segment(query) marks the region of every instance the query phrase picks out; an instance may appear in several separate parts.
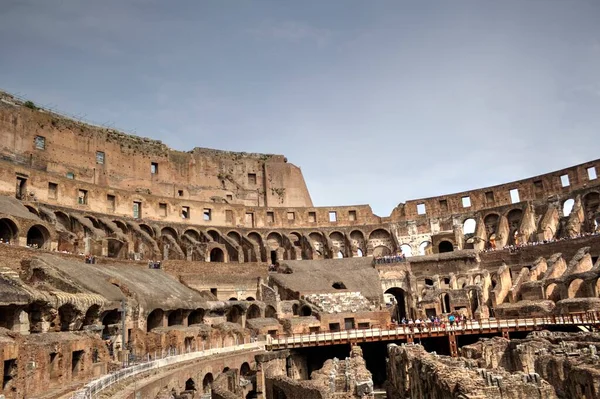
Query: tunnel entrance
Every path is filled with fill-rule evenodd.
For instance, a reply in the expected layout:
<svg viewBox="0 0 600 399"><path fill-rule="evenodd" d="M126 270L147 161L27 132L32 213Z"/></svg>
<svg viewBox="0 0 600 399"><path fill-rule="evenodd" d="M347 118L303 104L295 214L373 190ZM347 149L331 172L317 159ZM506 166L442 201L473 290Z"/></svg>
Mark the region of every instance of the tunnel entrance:
<svg viewBox="0 0 600 399"><path fill-rule="evenodd" d="M224 262L224 255L223 251L219 248L213 248L210 252L210 262Z"/></svg>
<svg viewBox="0 0 600 399"><path fill-rule="evenodd" d="M439 252L440 253L454 252L454 248L452 243L448 241L441 241L438 246Z"/></svg>
<svg viewBox="0 0 600 399"><path fill-rule="evenodd" d="M44 227L40 225L35 225L30 228L27 234L27 246L35 248L42 248L46 249L47 243L49 239L49 234L48 230Z"/></svg>
<svg viewBox="0 0 600 399"><path fill-rule="evenodd" d="M18 229L16 225L12 220L5 218L0 219L0 242L5 243L13 243L16 239L18 235Z"/></svg>
<svg viewBox="0 0 600 399"><path fill-rule="evenodd" d="M395 302L393 312L394 312L392 317L398 322L407 317L406 304L406 294L404 290L398 287L393 287L385 291L385 294L390 294L394 296Z"/></svg>

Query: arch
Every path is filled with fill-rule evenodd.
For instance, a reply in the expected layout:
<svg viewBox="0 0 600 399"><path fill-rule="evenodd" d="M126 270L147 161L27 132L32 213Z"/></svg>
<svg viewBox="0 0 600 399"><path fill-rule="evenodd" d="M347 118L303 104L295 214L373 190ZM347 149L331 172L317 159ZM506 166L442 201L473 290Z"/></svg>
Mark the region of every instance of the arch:
<svg viewBox="0 0 600 399"><path fill-rule="evenodd" d="M113 222L123 233L124 234L128 234L129 230L127 226L123 221L116 219L117 220L113 220Z"/></svg>
<svg viewBox="0 0 600 399"><path fill-rule="evenodd" d="M251 374L251 370L250 366L248 362L243 362L239 370L240 376L246 377L250 375Z"/></svg>
<svg viewBox="0 0 600 399"><path fill-rule="evenodd" d="M440 301L442 313L450 313L451 309L450 304L450 298L448 293L443 293L441 294L440 295Z"/></svg>
<svg viewBox="0 0 600 399"><path fill-rule="evenodd" d="M410 257L413 255L412 252L412 247L408 244L402 244L400 247L400 249L402 253L405 257Z"/></svg>
<svg viewBox="0 0 600 399"><path fill-rule="evenodd" d="M318 255L325 255L325 242L324 238L322 234L318 232L311 232L308 236L311 242L311 245Z"/></svg>
<svg viewBox="0 0 600 399"><path fill-rule="evenodd" d="M307 317L312 315L312 309L311 307L307 305L303 305L300 309L299 312L300 316L302 316Z"/></svg>
<svg viewBox="0 0 600 399"><path fill-rule="evenodd" d="M139 224L140 229L149 235L150 237L155 238L155 233L154 229L150 226L146 224Z"/></svg>
<svg viewBox="0 0 600 399"><path fill-rule="evenodd" d="M239 306L235 305L230 308L230 309L227 313L227 321L233 323L242 324L242 316L243 312L241 308Z"/></svg>
<svg viewBox="0 0 600 399"><path fill-rule="evenodd" d="M213 248L210 252L210 263L215 262L220 263L225 262L225 256L223 250L220 248Z"/></svg>
<svg viewBox="0 0 600 399"><path fill-rule="evenodd" d="M218 243L220 243L221 237L221 233L216 230L212 229L208 229L210 230L207 230L207 234L212 238L212 240Z"/></svg>
<svg viewBox="0 0 600 399"><path fill-rule="evenodd" d="M364 254L366 250L364 233L362 231L358 230L354 230L350 233L349 238L352 245L352 246L356 248L357 255L355 256L360 257L364 256Z"/></svg>
<svg viewBox="0 0 600 399"><path fill-rule="evenodd" d="M207 394L211 393L212 386L213 380L213 375L212 373L208 373L204 376L202 384L203 389L203 393Z"/></svg>
<svg viewBox="0 0 600 399"><path fill-rule="evenodd" d="M189 228L183 232L182 238L185 237L189 239L192 243L199 242L201 241L201 237L200 233L196 230L192 228Z"/></svg>
<svg viewBox="0 0 600 399"><path fill-rule="evenodd" d="M474 234L476 229L476 220L473 218L467 218L463 223L463 234L466 235L470 234Z"/></svg>
<svg viewBox="0 0 600 399"><path fill-rule="evenodd" d="M548 299L552 300L556 302L556 301L560 300L559 290L557 289L557 285L556 283L552 283L547 286L545 291L546 297L546 299Z"/></svg>
<svg viewBox="0 0 600 399"><path fill-rule="evenodd" d="M183 325L184 315L184 313L182 309L178 309L170 312L169 311L168 318L168 326L181 325Z"/></svg>
<svg viewBox="0 0 600 399"><path fill-rule="evenodd" d="M301 237L302 237L300 233L296 232L291 232L289 235L294 246L301 247L302 243Z"/></svg>
<svg viewBox="0 0 600 399"><path fill-rule="evenodd" d="M575 279L569 284L567 296L569 298L582 298L586 297L586 293L584 280L579 278Z"/></svg>
<svg viewBox="0 0 600 399"><path fill-rule="evenodd" d="M109 326L114 325L118 325L121 319L121 315L118 309L114 309L104 313L101 317L101 322L104 327L102 333L103 337L107 337L109 334Z"/></svg>
<svg viewBox="0 0 600 399"><path fill-rule="evenodd" d="M399 323L402 319L407 317L406 300L406 292L401 288L397 287L393 287L386 290L384 294L390 294L394 296L395 300L394 316Z"/></svg>
<svg viewBox="0 0 600 399"><path fill-rule="evenodd" d="M438 245L438 249L439 253L443 253L452 252L454 251L454 247L452 243L450 241L444 240L445 241L441 241Z"/></svg>
<svg viewBox="0 0 600 399"><path fill-rule="evenodd" d="M82 327L95 325L99 322L100 316L100 305L95 304L88 308L88 309L84 317Z"/></svg>
<svg viewBox="0 0 600 399"><path fill-rule="evenodd" d="M267 246L269 250L275 250L283 246L283 240L281 234L280 234L276 232L272 232L267 235L266 242L266 246Z"/></svg>
<svg viewBox="0 0 600 399"><path fill-rule="evenodd" d="M241 236L238 232L234 231L231 231L227 233L227 237L235 242L239 245L241 245Z"/></svg>
<svg viewBox="0 0 600 399"><path fill-rule="evenodd" d="M61 306L60 306L58 310L60 323L60 331L69 331L73 329L73 324L76 320L79 312L71 303L67 303Z"/></svg>
<svg viewBox="0 0 600 399"><path fill-rule="evenodd" d="M575 202L574 199L573 199L570 198L563 202L562 210L563 214L565 217L570 215L574 206Z"/></svg>
<svg viewBox="0 0 600 399"><path fill-rule="evenodd" d="M195 381L191 378L189 378L185 383L185 391L196 391L196 386Z"/></svg>
<svg viewBox="0 0 600 399"><path fill-rule="evenodd" d="M67 229L67 230L71 230L72 226L71 221L71 219L69 215L61 211L57 211L55 212L54 212L57 222Z"/></svg>
<svg viewBox="0 0 600 399"><path fill-rule="evenodd" d="M250 240L259 245L263 244L262 243L262 238L260 234L256 232L249 232L247 236L249 240Z"/></svg>
<svg viewBox="0 0 600 399"><path fill-rule="evenodd" d="M247 296L246 301L255 301L255 298L253 297L248 297Z"/></svg>
<svg viewBox="0 0 600 399"><path fill-rule="evenodd" d="M102 229L101 225L98 220L94 217L89 215L85 215L87 216L83 216L87 219L90 220L90 221L94 227L94 228L98 229Z"/></svg>
<svg viewBox="0 0 600 399"><path fill-rule="evenodd" d="M174 239L177 240L178 236L177 231L173 228L169 226L168 226L161 228L161 236L170 236Z"/></svg>
<svg viewBox="0 0 600 399"><path fill-rule="evenodd" d="M188 316L188 325L201 324L203 323L204 319L205 312L204 309L199 308L192 311Z"/></svg>
<svg viewBox="0 0 600 399"><path fill-rule="evenodd" d="M343 251L345 248L345 236L341 233L337 231L335 231L329 234L329 238L331 242L331 244L334 249L334 252L339 253L337 252L342 252L342 256L340 257L343 257ZM336 252L335 250L336 248L337 250ZM341 256L337 256L338 258Z"/></svg>
<svg viewBox="0 0 600 399"><path fill-rule="evenodd" d="M28 210L30 213L34 214L38 217L40 217L39 211L34 207L30 205L25 205L25 206Z"/></svg>
<svg viewBox="0 0 600 399"><path fill-rule="evenodd" d="M249 319L261 318L261 312L259 306L255 304L253 304L249 307L248 308L246 314L246 318Z"/></svg>
<svg viewBox="0 0 600 399"><path fill-rule="evenodd" d="M155 328L162 327L163 326L164 312L162 309L159 308L154 310L147 316L147 332L149 332L153 329Z"/></svg>
<svg viewBox="0 0 600 399"><path fill-rule="evenodd" d="M429 248L431 246L431 242L429 241L423 241L419 246L419 255L424 255L428 254Z"/></svg>
<svg viewBox="0 0 600 399"><path fill-rule="evenodd" d="M28 230L27 237L27 246L38 248L48 249L49 245L50 234L45 226L39 225L34 225Z"/></svg>
<svg viewBox="0 0 600 399"><path fill-rule="evenodd" d="M2 218L0 221L0 240L4 243L13 243L17 239L19 230L15 222L8 218Z"/></svg>
<svg viewBox="0 0 600 399"><path fill-rule="evenodd" d="M299 305L297 304L293 304L292 307L292 311L293 315L299 315ZM599 280L600 282L600 279Z"/></svg>
<svg viewBox="0 0 600 399"><path fill-rule="evenodd" d="M598 223L600 208L600 194L597 192L590 192L585 195L582 200L584 213L585 227L588 232L592 232L597 231L598 227Z"/></svg>
<svg viewBox="0 0 600 399"><path fill-rule="evenodd" d="M496 234L500 217L497 213L490 213L484 217L484 222L485 230L487 235L487 239L490 240L492 236L492 235Z"/></svg>
<svg viewBox="0 0 600 399"><path fill-rule="evenodd" d="M382 245L375 247L373 250L373 256L375 257L386 256L391 254L391 251L387 246Z"/></svg>
<svg viewBox="0 0 600 399"><path fill-rule="evenodd" d="M277 318L277 313L275 308L271 305L267 305L265 309L265 317L268 318Z"/></svg>
<svg viewBox="0 0 600 399"><path fill-rule="evenodd" d="M513 209L507 213L507 217L509 228L509 244L513 245L518 244L518 237L519 229L523 215L523 211L520 209Z"/></svg>

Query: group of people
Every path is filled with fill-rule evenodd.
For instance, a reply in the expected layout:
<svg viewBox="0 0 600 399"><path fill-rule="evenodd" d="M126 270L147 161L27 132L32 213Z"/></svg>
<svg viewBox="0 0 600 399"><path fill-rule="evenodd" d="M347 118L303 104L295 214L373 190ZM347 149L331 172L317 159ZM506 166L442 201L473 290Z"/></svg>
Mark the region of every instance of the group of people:
<svg viewBox="0 0 600 399"><path fill-rule="evenodd" d="M512 253L517 252L520 248L534 246L543 245L563 241L577 239L590 236L595 236L600 235L600 232L585 232L572 237L568 237L554 238L547 240L527 242L520 243L516 244L506 245L501 248L496 247L495 245L491 245L482 251L484 252L490 252L500 250L507 250Z"/></svg>
<svg viewBox="0 0 600 399"><path fill-rule="evenodd" d="M86 254L88 255L85 255L85 263L88 264L95 264L96 262L96 257L90 254Z"/></svg>
<svg viewBox="0 0 600 399"><path fill-rule="evenodd" d="M418 332L430 330L432 328L440 328L445 329L447 325L451 328L455 327L466 326L467 320L468 320L466 316L459 314L452 313L448 315L440 317L436 316L431 316L428 318L420 319L418 318L414 320L411 318L402 318L401 323L402 326L407 327L412 331L418 331ZM392 319L394 325L396 320Z"/></svg>
<svg viewBox="0 0 600 399"><path fill-rule="evenodd" d="M374 263L377 264L384 264L402 262L406 260L406 256L402 253L400 251L400 253L392 255L387 255L376 257L374 259Z"/></svg>
<svg viewBox="0 0 600 399"><path fill-rule="evenodd" d="M152 260L148 262L148 268L151 269L161 269L161 263L160 261L156 261Z"/></svg>

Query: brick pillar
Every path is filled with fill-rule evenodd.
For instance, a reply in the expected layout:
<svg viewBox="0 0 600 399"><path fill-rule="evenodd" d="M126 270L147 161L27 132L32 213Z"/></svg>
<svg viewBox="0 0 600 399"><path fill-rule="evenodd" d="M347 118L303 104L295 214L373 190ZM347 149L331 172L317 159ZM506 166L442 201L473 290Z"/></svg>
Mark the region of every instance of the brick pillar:
<svg viewBox="0 0 600 399"><path fill-rule="evenodd" d="M454 332L450 331L448 336L449 340L450 348L450 353L452 357L458 357L458 349L457 345L456 336Z"/></svg>

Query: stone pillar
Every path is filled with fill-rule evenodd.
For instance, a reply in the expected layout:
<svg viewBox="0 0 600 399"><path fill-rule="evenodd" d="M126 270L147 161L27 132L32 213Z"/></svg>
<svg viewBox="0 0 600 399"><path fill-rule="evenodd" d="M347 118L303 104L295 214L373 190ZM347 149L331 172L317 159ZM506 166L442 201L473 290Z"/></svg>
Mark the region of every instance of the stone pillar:
<svg viewBox="0 0 600 399"><path fill-rule="evenodd" d="M454 332L450 331L448 336L449 340L450 348L450 353L452 357L458 357L458 349L457 345L456 336Z"/></svg>

